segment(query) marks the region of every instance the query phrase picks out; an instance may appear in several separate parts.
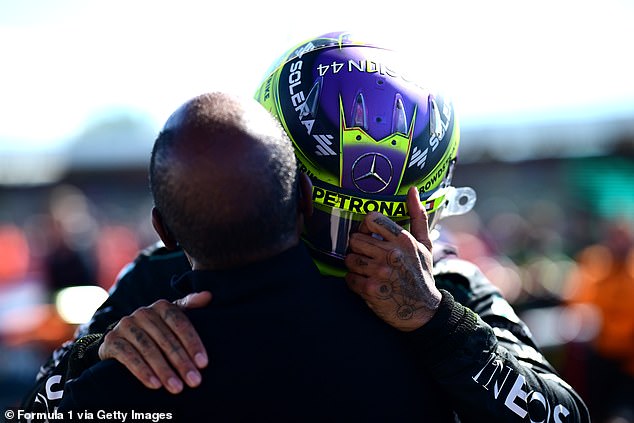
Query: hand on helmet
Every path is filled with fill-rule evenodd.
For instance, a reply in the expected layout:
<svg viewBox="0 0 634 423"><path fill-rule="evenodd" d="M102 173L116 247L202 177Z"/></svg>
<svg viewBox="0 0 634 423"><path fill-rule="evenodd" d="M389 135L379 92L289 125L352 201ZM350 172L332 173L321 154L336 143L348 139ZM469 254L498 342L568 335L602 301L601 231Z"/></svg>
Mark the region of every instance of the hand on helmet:
<svg viewBox="0 0 634 423"><path fill-rule="evenodd" d="M411 234L384 215L374 212L367 215L359 228L358 232L351 235L349 244L350 250L345 262L349 272L345 277L349 287L363 298L371 309L385 322L402 331L412 331L422 326L432 318L441 300L441 294L435 285L432 273L432 255L427 226L427 217L420 203L416 187L411 187L408 193L407 203L411 220Z"/></svg>
<svg viewBox="0 0 634 423"><path fill-rule="evenodd" d="M148 388L157 389L162 386L175 395L183 390L183 380L190 387L197 387L202 380L198 369L206 367L208 360L205 348L188 318L183 314L183 309L203 307L211 301L211 295L208 291L189 295L172 303L165 300L160 300L147 307L141 307L130 315L122 318L114 328L106 334L99 350L100 359L114 358L121 363Z"/></svg>

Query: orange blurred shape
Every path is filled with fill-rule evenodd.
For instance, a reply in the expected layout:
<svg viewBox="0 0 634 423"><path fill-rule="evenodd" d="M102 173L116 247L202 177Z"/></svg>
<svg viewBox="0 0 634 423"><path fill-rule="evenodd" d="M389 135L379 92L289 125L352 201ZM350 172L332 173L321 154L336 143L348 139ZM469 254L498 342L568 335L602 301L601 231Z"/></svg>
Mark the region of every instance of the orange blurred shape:
<svg viewBox="0 0 634 423"><path fill-rule="evenodd" d="M54 305L44 304L24 307L22 307L11 311L4 314L1 330L1 335L6 346L15 347L25 344L38 344L51 351L73 336L76 326L66 323L57 312Z"/></svg>
<svg viewBox="0 0 634 423"><path fill-rule="evenodd" d="M99 285L105 289L109 289L112 285L122 268L129 263L136 257L139 247L139 243L135 232L125 226L119 225L112 225L103 227L98 238L96 248L96 253L98 264L98 278Z"/></svg>
<svg viewBox="0 0 634 423"><path fill-rule="evenodd" d="M2 246L2 254L0 254L0 285L21 280L26 275L29 265L29 247L25 235L19 227L11 224L0 225L0 246Z"/></svg>

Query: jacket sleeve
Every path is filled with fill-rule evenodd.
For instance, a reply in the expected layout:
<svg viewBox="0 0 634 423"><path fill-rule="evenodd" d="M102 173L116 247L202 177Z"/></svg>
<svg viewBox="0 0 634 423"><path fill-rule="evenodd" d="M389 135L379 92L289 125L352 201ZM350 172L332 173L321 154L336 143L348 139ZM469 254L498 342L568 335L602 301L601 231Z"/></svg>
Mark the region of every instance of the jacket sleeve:
<svg viewBox="0 0 634 423"><path fill-rule="evenodd" d="M548 422L590 422L586 406L575 390L560 377L536 346L526 325L519 319L510 305L475 265L458 259L442 260L434 266L436 282L443 295L440 307L433 319L420 329L407 334L417 351L424 359L427 368L454 404L454 408L462 422L513 422L517 421Z"/></svg>
<svg viewBox="0 0 634 423"><path fill-rule="evenodd" d="M172 277L180 275L191 269L183 251L169 251L160 244L155 244L141 252L134 261L122 269L110 291L109 297L97 310L89 322L79 328L79 336L89 333L95 333L104 332L108 326L133 312L140 307L149 305L160 299L174 300L182 296L171 285Z"/></svg>
<svg viewBox="0 0 634 423"><path fill-rule="evenodd" d="M63 398L66 382L78 376L87 368L99 361L98 354L98 349L102 339L102 334L90 334L65 343L53 353L47 362L41 367L36 379L36 383L22 401L21 408L29 412L38 412L53 413Z"/></svg>
<svg viewBox="0 0 634 423"><path fill-rule="evenodd" d="M28 411L53 411L62 399L65 381L76 377L85 369L99 361L97 352L104 333L122 318L140 307L148 305L161 298L172 301L181 295L170 286L171 278L190 269L183 252L170 252L157 244L140 253L135 260L122 270L110 291L109 297L98 309L88 323L77 328L74 339L67 342L54 351L48 360L40 369L33 387L24 397L21 407Z"/></svg>

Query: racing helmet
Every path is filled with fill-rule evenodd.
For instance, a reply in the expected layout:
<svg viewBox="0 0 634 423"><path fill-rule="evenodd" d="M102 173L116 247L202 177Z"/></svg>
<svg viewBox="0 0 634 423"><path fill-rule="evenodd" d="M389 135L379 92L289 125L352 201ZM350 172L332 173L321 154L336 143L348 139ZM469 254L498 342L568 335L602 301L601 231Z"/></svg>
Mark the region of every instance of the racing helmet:
<svg viewBox="0 0 634 423"><path fill-rule="evenodd" d="M443 217L468 212L475 202L475 192L470 188L454 188L451 184L460 139L459 124L449 99L427 87L417 84L398 68L398 55L393 50L356 40L352 33L334 32L317 37L297 45L285 53L271 66L256 92L255 98L279 120L293 143L300 170L307 173L312 180L314 213L306 222L303 237L322 273L341 275L350 234L356 230L366 214L373 211L381 212L408 230L409 218L406 206L406 193L414 185L427 212L430 229Z"/></svg>

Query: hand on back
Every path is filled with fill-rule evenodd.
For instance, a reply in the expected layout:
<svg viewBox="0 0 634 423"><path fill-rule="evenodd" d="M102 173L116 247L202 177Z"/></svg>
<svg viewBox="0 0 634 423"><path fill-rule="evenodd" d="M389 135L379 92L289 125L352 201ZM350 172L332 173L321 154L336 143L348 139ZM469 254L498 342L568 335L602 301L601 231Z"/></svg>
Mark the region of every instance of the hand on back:
<svg viewBox="0 0 634 423"><path fill-rule="evenodd" d="M157 389L163 386L170 392L175 394L183 391L184 383L191 387L197 387L201 381L200 369L206 367L208 358L205 348L196 331L183 311L185 309L203 307L211 301L211 295L208 291L189 295L172 303L166 300L159 300L149 306L140 308L128 316L121 319L113 329L106 334L99 350L100 359L114 358L121 363L148 388Z"/></svg>

